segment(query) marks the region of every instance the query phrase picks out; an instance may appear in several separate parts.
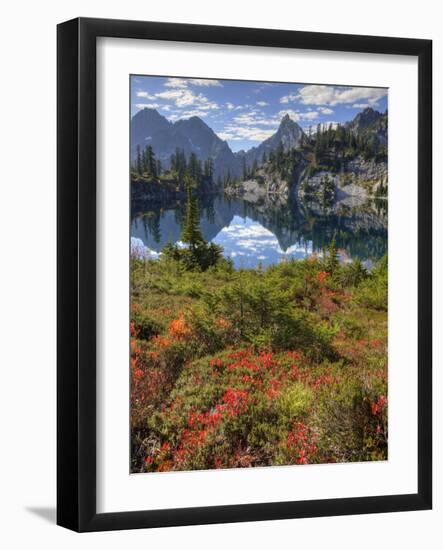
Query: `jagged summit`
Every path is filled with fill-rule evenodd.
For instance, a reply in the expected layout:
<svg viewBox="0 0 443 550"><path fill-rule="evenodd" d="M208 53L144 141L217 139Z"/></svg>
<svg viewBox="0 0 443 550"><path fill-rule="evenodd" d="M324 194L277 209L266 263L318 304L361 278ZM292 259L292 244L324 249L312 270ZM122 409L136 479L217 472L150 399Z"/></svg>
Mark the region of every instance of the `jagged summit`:
<svg viewBox="0 0 443 550"><path fill-rule="evenodd" d="M294 121L290 118L289 114L285 114L280 123L277 133L268 140L273 140L274 136L278 136L284 146L285 150L296 147L300 144L300 141L303 134L302 128Z"/></svg>
<svg viewBox="0 0 443 550"><path fill-rule="evenodd" d="M287 112L282 118L280 124L281 125L287 123L288 121L292 121L292 120Z"/></svg>
<svg viewBox="0 0 443 550"><path fill-rule="evenodd" d="M285 151L299 147L302 137L304 133L301 127L286 113L282 118L276 132L258 146L250 149L244 153L237 153L237 155L245 159L248 166L252 166L255 161L261 163L264 153L267 157L271 151L276 149L281 143Z"/></svg>

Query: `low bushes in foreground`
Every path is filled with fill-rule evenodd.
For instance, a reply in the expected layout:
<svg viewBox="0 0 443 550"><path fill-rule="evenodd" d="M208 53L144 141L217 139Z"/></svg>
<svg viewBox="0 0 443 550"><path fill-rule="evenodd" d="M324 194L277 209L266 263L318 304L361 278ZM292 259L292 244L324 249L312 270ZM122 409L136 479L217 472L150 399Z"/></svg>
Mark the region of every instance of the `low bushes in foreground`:
<svg viewBox="0 0 443 550"><path fill-rule="evenodd" d="M140 472L379 460L387 459L387 284L387 264L383 260L370 274L357 265L343 266L314 259L284 263L263 269L235 271L227 264L201 271L184 269L181 262L166 257L159 261L132 260L131 391L132 472Z"/></svg>

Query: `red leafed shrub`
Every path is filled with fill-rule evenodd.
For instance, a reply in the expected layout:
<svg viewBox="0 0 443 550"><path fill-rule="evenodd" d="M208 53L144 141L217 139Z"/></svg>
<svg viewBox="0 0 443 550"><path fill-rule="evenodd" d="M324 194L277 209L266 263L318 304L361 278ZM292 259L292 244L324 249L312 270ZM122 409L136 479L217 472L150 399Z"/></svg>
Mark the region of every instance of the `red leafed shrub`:
<svg viewBox="0 0 443 550"><path fill-rule="evenodd" d="M328 276L328 273L325 271L319 271L317 275L317 279L321 286L322 285L323 285Z"/></svg>
<svg viewBox="0 0 443 550"><path fill-rule="evenodd" d="M237 416L243 413L246 409L248 405L249 395L248 391L238 389L228 388L224 395L222 399L223 403L227 406L226 409L226 413L231 416Z"/></svg>
<svg viewBox="0 0 443 550"><path fill-rule="evenodd" d="M377 401L372 403L371 406L371 411L374 416L383 414L387 406L387 399L384 395L380 395L377 400Z"/></svg>
<svg viewBox="0 0 443 550"><path fill-rule="evenodd" d="M311 429L302 422L295 422L292 430L287 434L287 449L289 452L292 462L298 464L307 464L315 460L317 451L316 438Z"/></svg>

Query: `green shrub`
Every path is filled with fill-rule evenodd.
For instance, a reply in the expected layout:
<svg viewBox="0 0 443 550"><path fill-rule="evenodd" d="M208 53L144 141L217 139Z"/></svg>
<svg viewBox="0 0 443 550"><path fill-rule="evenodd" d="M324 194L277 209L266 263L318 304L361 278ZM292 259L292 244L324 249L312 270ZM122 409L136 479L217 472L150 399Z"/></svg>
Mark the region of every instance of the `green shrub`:
<svg viewBox="0 0 443 550"><path fill-rule="evenodd" d="M295 383L287 388L286 390L281 393L277 401L277 409L279 416L287 420L292 421L297 418L304 416L307 414L311 406L313 398L313 393L311 389L302 383Z"/></svg>
<svg viewBox="0 0 443 550"><path fill-rule="evenodd" d="M387 258L385 255L373 270L369 277L364 280L359 286L356 293L356 301L362 306L379 310L387 311L388 303L388 269Z"/></svg>
<svg viewBox="0 0 443 550"><path fill-rule="evenodd" d="M164 326L157 320L152 317L150 313L145 310L138 309L132 312L132 320L134 323L135 330L137 331L138 337L145 340L149 340L153 336L160 334L164 330Z"/></svg>

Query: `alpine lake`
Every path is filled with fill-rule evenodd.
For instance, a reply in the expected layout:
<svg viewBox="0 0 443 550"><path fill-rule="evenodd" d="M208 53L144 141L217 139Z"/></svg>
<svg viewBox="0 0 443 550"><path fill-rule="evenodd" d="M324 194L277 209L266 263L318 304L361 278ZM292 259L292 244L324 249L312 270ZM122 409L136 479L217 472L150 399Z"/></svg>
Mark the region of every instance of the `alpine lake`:
<svg viewBox="0 0 443 550"><path fill-rule="evenodd" d="M226 257L232 259L235 269L264 267L292 259L301 259L314 255L321 255L334 237L341 262L346 263L357 257L369 270L387 251L387 199L351 198L346 201L339 201L327 206L314 202L295 200L282 200L277 197L270 197L250 202L241 197L221 193L203 195L198 198L201 231L206 240L222 246ZM131 247L146 247L149 256L155 259L167 243L180 243L186 212L186 201L174 201L166 203L137 203L132 205L131 220Z"/></svg>

